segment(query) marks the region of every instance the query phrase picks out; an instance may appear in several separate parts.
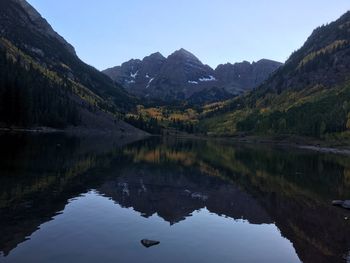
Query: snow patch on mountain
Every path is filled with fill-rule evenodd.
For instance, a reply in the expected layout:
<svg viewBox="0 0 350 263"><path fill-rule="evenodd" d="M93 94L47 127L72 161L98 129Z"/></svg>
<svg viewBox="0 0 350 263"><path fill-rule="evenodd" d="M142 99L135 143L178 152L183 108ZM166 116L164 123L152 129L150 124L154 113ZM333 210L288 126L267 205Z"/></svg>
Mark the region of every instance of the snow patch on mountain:
<svg viewBox="0 0 350 263"><path fill-rule="evenodd" d="M146 89L149 88L149 87L151 83L154 79L155 78L151 78L148 83L146 87Z"/></svg>
<svg viewBox="0 0 350 263"><path fill-rule="evenodd" d="M134 84L137 82L134 80L126 80L125 82L128 84Z"/></svg>
<svg viewBox="0 0 350 263"><path fill-rule="evenodd" d="M216 78L214 76L210 75L209 77L203 77L198 80L201 82L217 81L216 80Z"/></svg>
<svg viewBox="0 0 350 263"><path fill-rule="evenodd" d="M130 77L134 79L137 77L138 73L138 71L134 73L131 72L130 75Z"/></svg>

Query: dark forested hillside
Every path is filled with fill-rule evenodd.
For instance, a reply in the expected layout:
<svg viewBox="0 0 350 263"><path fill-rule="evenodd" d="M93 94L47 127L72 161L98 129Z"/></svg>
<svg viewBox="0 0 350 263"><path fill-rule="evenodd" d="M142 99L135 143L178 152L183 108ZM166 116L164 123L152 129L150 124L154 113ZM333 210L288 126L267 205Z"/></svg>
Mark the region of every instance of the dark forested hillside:
<svg viewBox="0 0 350 263"><path fill-rule="evenodd" d="M287 135L301 135L322 138L328 137L349 138L350 120L350 11L336 21L328 25L317 28L308 39L302 48L292 54L286 63L262 85L246 95L233 100L214 114L203 118L201 124L202 130L217 134L232 135L236 134Z"/></svg>
<svg viewBox="0 0 350 263"><path fill-rule="evenodd" d="M128 94L124 89L112 82L109 78L92 67L82 62L77 56L73 47L54 31L44 18L31 6L24 0L0 0L0 122L1 126L18 126L22 127L45 126L57 128L63 128L73 126L80 126L93 129L126 130L132 132L133 128L119 120L123 115L134 107L136 99Z"/></svg>
<svg viewBox="0 0 350 263"><path fill-rule="evenodd" d="M81 122L77 107L71 98L73 96L72 85L67 82L59 84L52 81L44 76L38 70L34 69L31 65L26 69L20 66L21 60L14 63L9 62L4 52L0 52L0 119L2 124L8 126L13 125L21 127L28 127L41 125L50 127L63 128L68 125L75 126L79 125Z"/></svg>

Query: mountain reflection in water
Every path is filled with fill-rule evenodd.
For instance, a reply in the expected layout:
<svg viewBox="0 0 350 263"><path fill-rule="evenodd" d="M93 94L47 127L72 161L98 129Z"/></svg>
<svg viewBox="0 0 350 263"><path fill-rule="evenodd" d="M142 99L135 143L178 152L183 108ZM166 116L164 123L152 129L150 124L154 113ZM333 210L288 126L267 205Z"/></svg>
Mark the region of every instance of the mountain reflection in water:
<svg viewBox="0 0 350 263"><path fill-rule="evenodd" d="M350 217L350 212L330 205L332 199L350 199L350 157L324 154L290 148L244 145L208 140L181 140L157 138L134 142L127 138L68 137L61 135L43 135L37 136L8 135L0 137L0 254L0 262L80 262L112 261L131 262L141 260L145 262L198 262L228 262L245 260L251 262L349 262L350 240L350 223L344 217ZM139 243L144 238L160 240L161 245L145 250Z"/></svg>

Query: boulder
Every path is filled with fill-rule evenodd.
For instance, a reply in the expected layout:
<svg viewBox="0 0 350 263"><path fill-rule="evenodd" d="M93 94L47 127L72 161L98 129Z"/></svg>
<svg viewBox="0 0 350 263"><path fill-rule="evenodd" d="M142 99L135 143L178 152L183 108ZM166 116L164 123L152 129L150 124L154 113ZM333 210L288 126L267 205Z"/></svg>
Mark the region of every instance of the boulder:
<svg viewBox="0 0 350 263"><path fill-rule="evenodd" d="M345 202L344 201L340 200L333 200L332 203L333 206L343 206L341 205Z"/></svg>
<svg viewBox="0 0 350 263"><path fill-rule="evenodd" d="M333 206L337 206L341 207L345 209L350 209L350 200L344 200L346 201L338 200L333 200L332 203Z"/></svg>
<svg viewBox="0 0 350 263"><path fill-rule="evenodd" d="M142 239L144 240L141 240L141 244L147 248L157 245L161 244L160 243L159 241L150 240L146 239Z"/></svg>

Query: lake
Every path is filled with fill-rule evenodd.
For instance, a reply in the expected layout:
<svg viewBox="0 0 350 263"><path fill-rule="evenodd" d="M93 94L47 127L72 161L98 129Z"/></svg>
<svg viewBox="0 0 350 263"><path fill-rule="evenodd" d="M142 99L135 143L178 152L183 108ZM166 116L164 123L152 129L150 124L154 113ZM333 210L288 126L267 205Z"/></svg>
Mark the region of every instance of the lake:
<svg viewBox="0 0 350 263"><path fill-rule="evenodd" d="M289 147L267 145L239 144L227 141L163 138L153 138L136 141L126 138L52 135L1 135L0 141L0 262L51 262L224 262L350 262L350 218L350 211L332 206L331 201L335 199L350 199L350 156L321 153ZM144 239L157 240L160 244L147 248L140 243Z"/></svg>

